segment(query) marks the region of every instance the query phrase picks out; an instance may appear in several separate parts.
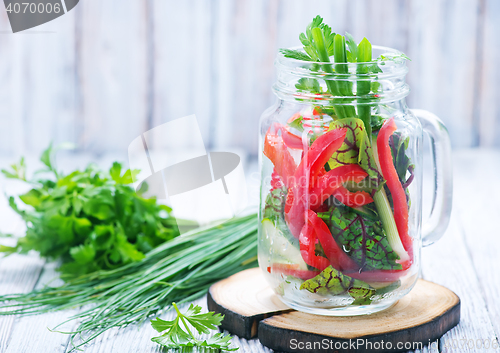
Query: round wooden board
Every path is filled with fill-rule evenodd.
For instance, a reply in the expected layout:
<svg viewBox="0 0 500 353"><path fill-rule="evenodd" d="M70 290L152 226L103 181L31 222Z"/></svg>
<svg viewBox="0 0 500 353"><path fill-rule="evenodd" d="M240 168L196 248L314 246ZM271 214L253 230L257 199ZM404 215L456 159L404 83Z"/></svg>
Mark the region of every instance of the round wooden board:
<svg viewBox="0 0 500 353"><path fill-rule="evenodd" d="M403 345L408 342L416 344L420 342L424 345L437 339L460 322L460 300L457 295L445 287L420 279L410 293L391 307L381 312L363 316L337 317L313 315L293 310L282 303L267 284L259 268L243 271L212 285L208 294L208 309L225 315L221 328L246 339L258 336L262 344L277 351L288 352L312 352L316 351L347 352L391 352L406 351L417 347L408 348Z"/></svg>
<svg viewBox="0 0 500 353"><path fill-rule="evenodd" d="M257 336L258 325L261 320L274 315L292 311L276 296L263 277L260 269L256 268L243 271L216 283L210 287L207 297L208 310L225 315L221 328L246 339L250 339Z"/></svg>

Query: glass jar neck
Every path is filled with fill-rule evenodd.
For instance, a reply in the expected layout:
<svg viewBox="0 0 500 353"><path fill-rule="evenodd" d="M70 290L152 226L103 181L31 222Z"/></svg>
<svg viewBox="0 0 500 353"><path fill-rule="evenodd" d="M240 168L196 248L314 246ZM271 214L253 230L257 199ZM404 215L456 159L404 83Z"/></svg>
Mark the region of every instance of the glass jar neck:
<svg viewBox="0 0 500 353"><path fill-rule="evenodd" d="M274 92L281 100L308 103L316 105L337 106L348 105L352 106L396 103L401 101L404 105L404 98L409 94L409 87L405 80L405 76L408 71L405 58L401 52L389 48L374 46L373 51L374 62L366 63L324 63L305 61L287 58L280 53L275 63L278 73L278 80L273 86Z"/></svg>

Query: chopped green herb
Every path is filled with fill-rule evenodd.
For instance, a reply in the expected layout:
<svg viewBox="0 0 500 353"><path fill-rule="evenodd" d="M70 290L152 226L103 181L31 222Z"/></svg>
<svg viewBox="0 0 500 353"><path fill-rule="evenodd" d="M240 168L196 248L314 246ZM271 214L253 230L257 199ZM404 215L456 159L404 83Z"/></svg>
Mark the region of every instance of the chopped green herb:
<svg viewBox="0 0 500 353"><path fill-rule="evenodd" d="M308 78L301 78L296 85L296 88L300 91L307 91L316 94L322 93L322 90L320 86L318 81L316 79Z"/></svg>
<svg viewBox="0 0 500 353"><path fill-rule="evenodd" d="M227 351L235 351L239 348L230 348L231 335L224 336L222 333L218 333L205 340L200 340L195 337L189 327L190 324L200 334L208 334L211 330L215 330L221 323L224 317L220 314L216 314L212 312L201 314L201 307L190 304L188 309L183 315L179 310L175 302L172 305L176 311L177 317L171 321L166 321L159 318L155 320L151 320L152 327L163 335L152 338L152 341L170 349L186 347L202 347Z"/></svg>
<svg viewBox="0 0 500 353"><path fill-rule="evenodd" d="M56 170L54 161L55 149L50 146L42 153L41 160L46 168L34 173L35 177L42 172L49 174L48 178L26 180L26 166L23 158L9 170L1 170L6 177L22 180L33 186L31 190L19 196L19 200L29 207L20 208L13 195L9 199L10 207L21 216L26 223L27 230L24 237L19 238L15 247L1 247L0 251L8 254L17 252L24 254L32 250L39 252L41 256L50 259L62 259L63 264L59 269L65 279L71 277L104 269L112 269L144 258L144 254L162 243L179 235L176 220L172 217L170 208L157 203L155 198L146 199L139 196L131 186L132 176L137 171L123 170L120 163L115 162L107 173L90 164L84 171L76 170L66 176Z"/></svg>
<svg viewBox="0 0 500 353"><path fill-rule="evenodd" d="M290 58L297 60L308 61L314 61L309 55L298 50L286 49L280 49L280 51L285 57Z"/></svg>
<svg viewBox="0 0 500 353"><path fill-rule="evenodd" d="M180 236L165 242L147 253L143 259L112 270L102 270L70 279L58 287L45 287L28 293L14 294L0 296L1 310L0 315L29 315L78 307L84 307L67 321L77 321L77 327L70 333L73 344L72 351L77 349L113 327L122 327L142 321L168 308L172 302L185 303L204 295L211 284L245 269L257 266L257 215L253 214L243 217L237 217L214 227L205 227L192 230Z"/></svg>

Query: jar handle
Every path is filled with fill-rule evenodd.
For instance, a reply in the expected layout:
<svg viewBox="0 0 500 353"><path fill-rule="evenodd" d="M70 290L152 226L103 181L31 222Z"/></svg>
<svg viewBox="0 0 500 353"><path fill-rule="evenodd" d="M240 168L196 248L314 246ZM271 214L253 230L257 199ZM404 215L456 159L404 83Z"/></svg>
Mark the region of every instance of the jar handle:
<svg viewBox="0 0 500 353"><path fill-rule="evenodd" d="M417 109L412 109L413 114L418 118L424 130L428 135L430 140L433 163L434 191L431 212L429 218L422 227L422 245L427 246L432 244L441 238L445 231L449 223L451 214L452 206L453 180L452 173L452 164L451 145L448 132L442 121L435 115L425 110Z"/></svg>

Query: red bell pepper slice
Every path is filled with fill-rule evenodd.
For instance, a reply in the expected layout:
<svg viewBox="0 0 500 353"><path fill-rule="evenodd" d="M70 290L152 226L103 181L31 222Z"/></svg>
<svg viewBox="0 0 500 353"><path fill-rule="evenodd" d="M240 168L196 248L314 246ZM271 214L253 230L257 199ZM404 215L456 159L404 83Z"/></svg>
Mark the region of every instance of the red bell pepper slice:
<svg viewBox="0 0 500 353"><path fill-rule="evenodd" d="M310 110L303 113L299 112L297 112L290 117L287 121L288 124L292 123L294 120L302 118L305 116L307 117L311 117L311 115L314 117L323 115L322 111L320 107L314 107L312 111L312 113Z"/></svg>
<svg viewBox="0 0 500 353"><path fill-rule="evenodd" d="M301 279L306 280L316 277L321 271L316 271L299 269L299 264L288 264L274 263L267 267L267 271L270 273L281 273L287 275L293 276Z"/></svg>
<svg viewBox="0 0 500 353"><path fill-rule="evenodd" d="M374 201L370 194L364 191L351 192L344 187L341 186L332 193L334 197L345 205L351 207L356 207L363 206Z"/></svg>
<svg viewBox="0 0 500 353"><path fill-rule="evenodd" d="M342 184L348 181L353 181L358 183L369 175L358 165L353 163L349 165L341 166L327 172L323 175L313 181L309 191L309 201L310 209L315 210L319 207L338 189L342 187L343 189L348 192L350 199L362 201L362 198L356 193L350 193L344 188L342 186ZM366 198L364 204L374 201Z"/></svg>
<svg viewBox="0 0 500 353"><path fill-rule="evenodd" d="M316 240L316 233L311 225L306 223L303 227L300 233L299 237L300 251L305 263L322 271L330 265L330 261L326 258L319 256L315 254Z"/></svg>
<svg viewBox="0 0 500 353"><path fill-rule="evenodd" d="M313 114L313 116L319 116L323 115L323 113L321 107L317 106L315 107L314 107L312 112Z"/></svg>
<svg viewBox="0 0 500 353"><path fill-rule="evenodd" d="M332 156L334 152L338 150L344 141L347 130L346 128L332 130L320 136L314 141L299 165L295 175L296 178L306 176L306 172L312 177L317 176L320 171Z"/></svg>
<svg viewBox="0 0 500 353"><path fill-rule="evenodd" d="M293 149L303 149L304 147L302 140L302 138L292 133L285 127L281 125L276 123L276 129L280 131L281 131L281 135L286 146Z"/></svg>
<svg viewBox="0 0 500 353"><path fill-rule="evenodd" d="M358 264L347 255L338 245L331 233L326 223L320 218L317 215L314 211L308 210L307 213L307 223L311 225L319 240L325 254L333 267L340 271L355 271L359 270Z"/></svg>
<svg viewBox="0 0 500 353"><path fill-rule="evenodd" d="M264 154L270 159L274 166L276 171L283 181L286 187L290 187L292 184L292 180L297 168L296 164L285 144L282 137L278 135L278 131L273 132L273 127L272 125L266 134L264 145Z"/></svg>
<svg viewBox="0 0 500 353"><path fill-rule="evenodd" d="M271 183L270 181L271 187L271 191L282 188L284 185L283 181L282 180L274 168L272 175L271 173Z"/></svg>
<svg viewBox="0 0 500 353"><path fill-rule="evenodd" d="M405 191L402 186L395 168L394 165L390 146L389 145L389 138L397 128L393 118L385 121L379 132L377 139L377 147L380 166L383 176L392 195L394 211L394 217L400 238L404 248L405 248L412 260L412 240L408 232L408 208Z"/></svg>
<svg viewBox="0 0 500 353"><path fill-rule="evenodd" d="M285 219L290 230L293 235L298 238L305 222L304 216L308 199L307 195L310 183L316 177L322 173L324 166L332 155L342 144L345 138L346 132L346 128L332 130L320 136L314 141L309 149L305 153L295 173L292 187L289 189L289 193L287 197L287 206L285 212Z"/></svg>

